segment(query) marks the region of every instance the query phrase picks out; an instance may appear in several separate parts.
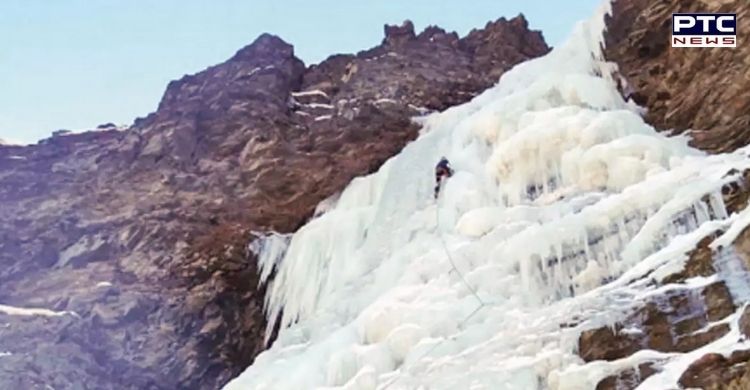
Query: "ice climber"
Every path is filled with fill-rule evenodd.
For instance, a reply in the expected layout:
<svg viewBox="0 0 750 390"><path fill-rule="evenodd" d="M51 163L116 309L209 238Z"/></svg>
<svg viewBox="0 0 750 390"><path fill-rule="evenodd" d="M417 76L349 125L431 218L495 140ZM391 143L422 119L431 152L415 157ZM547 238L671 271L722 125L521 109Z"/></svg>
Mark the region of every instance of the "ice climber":
<svg viewBox="0 0 750 390"><path fill-rule="evenodd" d="M435 172L436 184L434 192L435 199L437 199L443 182L446 178L448 178L452 176L454 172L450 165L449 161L446 157L442 157L438 163L435 168Z"/></svg>

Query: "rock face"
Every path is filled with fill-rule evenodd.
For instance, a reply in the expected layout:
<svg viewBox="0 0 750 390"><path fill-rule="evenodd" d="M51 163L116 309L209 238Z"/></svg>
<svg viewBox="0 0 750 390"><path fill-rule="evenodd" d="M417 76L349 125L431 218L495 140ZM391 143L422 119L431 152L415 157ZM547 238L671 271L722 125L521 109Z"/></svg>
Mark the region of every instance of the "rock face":
<svg viewBox="0 0 750 390"><path fill-rule="evenodd" d="M294 56L293 47L273 35L263 35L226 62L170 83L157 111L122 132L107 125L94 132L78 134L61 133L32 147L0 146L0 298L0 304L57 311L54 316L22 316L0 313L0 388L113 389L216 389L247 366L262 348L265 324L255 265L246 248L253 235L269 231L292 232L306 221L318 203L340 191L353 177L373 171L415 137L418 129L410 117L464 102L496 82L497 77L516 63L548 52L540 33L529 31L523 16L494 22L462 39L433 26L417 35L411 23L387 27L383 44L355 55L338 55L308 69Z"/></svg>
<svg viewBox="0 0 750 390"><path fill-rule="evenodd" d="M637 103L647 108L646 121L661 129L673 129L676 134L692 130L693 145L712 152L730 151L750 143L750 59L750 30L744 28L741 21L750 16L750 3L742 0L669 0L655 2L647 0L616 0L613 4L612 17L607 21L608 30L605 35L606 57L619 65L620 71L629 84L628 92ZM714 48L672 48L670 43L671 29L671 14L678 12L717 12L736 13L738 17L738 44L736 49Z"/></svg>
<svg viewBox="0 0 750 390"><path fill-rule="evenodd" d="M689 366L680 378L679 383L686 388L736 389L737 390L746 389L750 381L750 351L735 351L727 357L720 354L712 353L707 354L702 357Z"/></svg>
<svg viewBox="0 0 750 390"><path fill-rule="evenodd" d="M678 134L685 133L690 137L692 145L709 152L728 152L750 143L750 95L747 88L750 84L750 50L746 44L750 34L747 29L739 28L738 49L697 49L671 48L671 14L677 12L724 12L737 13L740 19L748 16L750 4L744 1L670 0L656 2L641 0L614 0L612 14L607 21L605 57L617 64L623 81L623 92L647 110L646 120L656 127ZM611 327L586 330L579 339L579 354L584 361L604 360L611 361L627 357L643 349L665 352L688 352L693 351L729 333L729 324L723 321L744 302L734 302L728 286L721 279L704 287L693 289L681 288L689 277L716 277L719 254L708 246L723 232L716 231L706 236L689 255L685 269L664 279L661 283L675 287L655 297ZM750 351L737 351L730 355L706 354L691 365L680 378L680 384L686 388L741 389L750 388ZM653 363L625 370L602 380L596 389L633 389L659 369ZM750 173L745 172L740 182L723 187L724 201L729 212L738 212L748 207ZM729 253L742 259L750 270L750 231L746 231L738 237ZM739 322L746 337L750 334L747 312Z"/></svg>

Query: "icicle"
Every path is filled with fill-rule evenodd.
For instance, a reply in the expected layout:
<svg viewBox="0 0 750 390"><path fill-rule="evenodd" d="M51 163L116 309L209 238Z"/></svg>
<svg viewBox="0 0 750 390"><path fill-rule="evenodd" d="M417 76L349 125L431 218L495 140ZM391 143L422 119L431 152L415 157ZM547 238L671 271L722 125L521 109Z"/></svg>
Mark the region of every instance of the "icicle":
<svg viewBox="0 0 750 390"><path fill-rule="evenodd" d="M276 232L271 232L267 234L258 233L254 232L257 238L250 243L248 247L249 251L256 256L260 273L259 283L264 284L272 273L277 267L280 261L286 253L291 236L290 234L280 234Z"/></svg>

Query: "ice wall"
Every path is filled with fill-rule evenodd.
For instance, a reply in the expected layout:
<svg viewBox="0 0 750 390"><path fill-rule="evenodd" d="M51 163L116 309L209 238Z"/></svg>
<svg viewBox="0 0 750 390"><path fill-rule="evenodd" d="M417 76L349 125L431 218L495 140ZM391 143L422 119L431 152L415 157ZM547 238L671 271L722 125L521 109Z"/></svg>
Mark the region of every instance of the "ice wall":
<svg viewBox="0 0 750 390"><path fill-rule="evenodd" d="M647 273L662 274L679 268L703 229L749 221L726 214L719 191L722 185L738 178L727 172L750 167L746 152L711 157L688 147L684 138L667 138L643 122L636 107L622 99L610 77L612 66L600 60L604 7L591 21L579 24L566 43L542 58L521 64L503 76L497 85L469 103L423 119L422 135L373 175L354 180L328 210L295 233L282 259L278 254L287 241L258 247L264 276L276 269L266 300L269 329L281 325L278 340L226 389L587 389L616 367L582 364L574 349L581 329L616 320L629 305L652 292L640 279ZM457 173L447 182L437 203L432 197L434 163L445 154Z"/></svg>

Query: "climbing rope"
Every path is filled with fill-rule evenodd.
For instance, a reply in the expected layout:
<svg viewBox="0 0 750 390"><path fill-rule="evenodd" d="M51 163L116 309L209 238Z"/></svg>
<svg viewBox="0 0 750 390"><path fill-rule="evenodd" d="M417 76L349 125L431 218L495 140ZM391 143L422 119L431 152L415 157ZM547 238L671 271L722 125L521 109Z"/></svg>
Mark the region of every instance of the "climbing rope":
<svg viewBox="0 0 750 390"><path fill-rule="evenodd" d="M458 269L448 248L445 240L440 230L439 205L436 205L436 226L437 234L440 239L442 246L454 272L458 274L463 283L467 288L474 296L482 307L487 304L481 299L476 290L471 286L464 276L462 272Z"/></svg>
<svg viewBox="0 0 750 390"><path fill-rule="evenodd" d="M468 282L461 271L458 269L445 240L440 230L440 223L439 214L440 209L439 204L440 197L439 195L436 204L436 233L440 239L443 248L451 266L453 271L457 273L465 286L474 296L479 304L480 305L458 324L459 329L463 327L466 323L482 309L490 304L483 301L476 290ZM449 340L453 339L457 336L454 335L437 343L414 360L415 363L427 356L440 346ZM390 387L398 378L395 374L391 380L387 381L382 388L384 390ZM402 366L399 370L408 371L409 366Z"/></svg>

